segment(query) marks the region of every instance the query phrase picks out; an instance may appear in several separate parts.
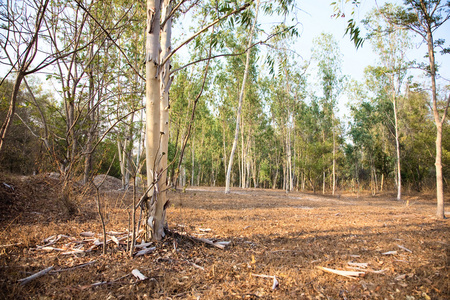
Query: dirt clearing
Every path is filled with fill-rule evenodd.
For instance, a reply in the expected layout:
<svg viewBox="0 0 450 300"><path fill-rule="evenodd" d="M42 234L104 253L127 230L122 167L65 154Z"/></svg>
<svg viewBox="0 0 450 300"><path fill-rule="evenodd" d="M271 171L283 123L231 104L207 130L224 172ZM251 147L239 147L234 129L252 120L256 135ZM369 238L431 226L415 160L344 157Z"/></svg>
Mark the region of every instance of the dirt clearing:
<svg viewBox="0 0 450 300"><path fill-rule="evenodd" d="M56 200L57 182L44 177L24 180L2 178L0 184L1 200L0 263L0 298L7 299L229 299L450 299L450 243L449 238L450 220L435 220L435 201L423 195L405 196L409 206L397 201L390 195L371 197L359 197L348 195L337 197L259 189L233 189L231 194L225 195L222 188L198 187L168 194L171 202L167 216L170 232L163 242L151 245L155 249L146 255L130 259L125 251L126 240L108 243L108 255L101 255L101 246L92 248L90 252L63 254L64 251L39 247L60 236L50 247L62 249L68 245L94 245L81 233L92 232L93 238L101 240L101 228L93 196L77 199L78 211L75 215L68 215ZM131 201L131 193L125 194L119 191L104 191L101 195L107 210L107 230L119 233L128 230L128 214L125 208ZM17 281L52 266L47 274L22 285ZM200 241L194 237L217 241L230 242L223 250ZM140 281L131 272L137 268L147 279Z"/></svg>

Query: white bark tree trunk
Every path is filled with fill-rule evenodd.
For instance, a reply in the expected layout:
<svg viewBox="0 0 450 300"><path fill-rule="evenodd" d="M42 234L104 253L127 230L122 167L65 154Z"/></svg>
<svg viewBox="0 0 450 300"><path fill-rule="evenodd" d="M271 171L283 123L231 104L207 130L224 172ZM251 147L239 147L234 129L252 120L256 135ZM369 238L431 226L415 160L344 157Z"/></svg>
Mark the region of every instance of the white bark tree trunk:
<svg viewBox="0 0 450 300"><path fill-rule="evenodd" d="M239 99L238 109L236 119L236 126L235 135L230 156L226 176L226 182L225 193L230 193L230 187L231 175L233 160L237 145L239 134L239 129L241 114L246 82L247 80L249 70L251 47L252 43L254 30L256 26L257 22L260 1L258 0L256 8L255 19L249 34L245 67L243 79Z"/></svg>
<svg viewBox="0 0 450 300"><path fill-rule="evenodd" d="M151 201L147 203L148 216L147 223L150 230L151 239L156 240L160 240L164 234L160 224L164 221L161 219L162 214L156 212L158 199L157 174L159 171L158 150L160 142L160 77L158 73L159 65L160 61L159 57L160 43L160 11L161 5L160 0L147 0L146 58L146 153L147 181L148 186L155 185L149 192Z"/></svg>
<svg viewBox="0 0 450 300"><path fill-rule="evenodd" d="M429 53L430 70L432 89L433 115L434 115L436 130L436 156L435 160L436 172L436 188L437 204L436 217L439 219L445 219L444 198L443 180L442 165L442 129L447 113L450 101L450 94L448 97L447 101L442 118L439 115L437 105L436 82L436 69L435 64L434 45L432 33L428 27L427 33L428 55Z"/></svg>
<svg viewBox="0 0 450 300"><path fill-rule="evenodd" d="M165 217L166 213L167 195L166 191L167 187L167 160L168 152L169 130L169 92L171 81L169 74L170 65L170 61L168 61L162 66L162 71L160 77L160 92L161 96L159 105L160 113L159 127L160 135L160 142L158 156L160 160L158 171L158 185L159 191L153 217L154 227L154 231L153 240L161 240L164 236L164 228L166 225ZM162 49L161 54L161 61L165 59L171 52L171 31L172 21L170 17L165 23L161 33L161 45ZM168 18L171 11L171 2L168 0L164 0L162 8L162 15L164 19Z"/></svg>
<svg viewBox="0 0 450 300"><path fill-rule="evenodd" d="M394 93L393 99L394 117L395 137L396 145L397 165L397 200L401 200L401 185L402 187L401 178L401 169L400 152L399 137L398 128L398 124L397 109L398 111L397 104L397 100L395 95Z"/></svg>
<svg viewBox="0 0 450 300"><path fill-rule="evenodd" d="M333 156L332 175L332 193L333 197L335 195L336 187L336 136L335 127L333 123ZM334 121L334 117L333 115L333 119Z"/></svg>

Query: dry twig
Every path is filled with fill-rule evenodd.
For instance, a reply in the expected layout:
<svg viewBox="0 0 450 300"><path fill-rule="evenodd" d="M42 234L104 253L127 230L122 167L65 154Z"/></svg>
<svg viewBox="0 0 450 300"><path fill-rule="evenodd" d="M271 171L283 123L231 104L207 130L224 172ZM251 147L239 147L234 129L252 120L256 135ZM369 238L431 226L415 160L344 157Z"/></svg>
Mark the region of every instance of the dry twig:
<svg viewBox="0 0 450 300"><path fill-rule="evenodd" d="M32 275L22 279L19 279L18 282L22 285L24 285L35 279L44 275L51 271L51 270L55 267L51 266Z"/></svg>
<svg viewBox="0 0 450 300"><path fill-rule="evenodd" d="M360 276L364 276L365 274L365 272L350 271L337 270L319 266L317 266L317 268L323 271L339 275L343 276L348 278L355 279Z"/></svg>

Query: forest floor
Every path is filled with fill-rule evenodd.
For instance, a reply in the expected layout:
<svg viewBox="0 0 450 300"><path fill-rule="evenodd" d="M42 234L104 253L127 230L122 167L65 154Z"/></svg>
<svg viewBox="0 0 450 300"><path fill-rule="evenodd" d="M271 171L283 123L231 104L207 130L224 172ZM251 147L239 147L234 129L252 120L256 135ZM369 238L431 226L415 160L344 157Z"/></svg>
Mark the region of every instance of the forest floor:
<svg viewBox="0 0 450 300"><path fill-rule="evenodd" d="M106 226L109 240L107 254L102 256L100 220L97 213L95 191L82 195L82 186L74 187L70 204L59 197L62 187L58 180L45 175L26 177L0 175L0 299L409 299L450 299L450 219L438 220L434 217L436 204L432 194L406 194L403 201L396 201L394 193L374 196L345 194L336 197L305 193L257 189L232 189L231 194L225 195L222 188L199 187L169 193L170 205L167 211L167 219L170 231L164 241L146 247L154 250L139 257L129 258L123 237L128 228L128 213L125 208L132 202L132 192L117 191L117 184L112 179L99 193L102 206L106 211ZM17 281L49 267L54 267L44 275L24 284ZM202 242L201 238L216 241L231 242L222 249ZM130 272L137 268L147 279L139 280ZM338 274L332 273L325 269L359 272Z"/></svg>

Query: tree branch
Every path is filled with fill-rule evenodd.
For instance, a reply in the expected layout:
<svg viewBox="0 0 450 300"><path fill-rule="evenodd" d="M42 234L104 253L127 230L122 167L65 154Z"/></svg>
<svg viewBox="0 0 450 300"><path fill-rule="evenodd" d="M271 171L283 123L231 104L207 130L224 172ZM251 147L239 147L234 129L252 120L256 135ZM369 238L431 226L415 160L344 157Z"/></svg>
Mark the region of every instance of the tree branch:
<svg viewBox="0 0 450 300"><path fill-rule="evenodd" d="M183 42L176 48L164 59L160 65L161 66L162 66L169 61L169 60L178 50L198 36L207 30L211 27L232 15L236 14L248 8L251 4L251 2L248 2L239 8L234 10L212 22L194 34L186 40Z"/></svg>
<svg viewBox="0 0 450 300"><path fill-rule="evenodd" d="M238 53L228 53L220 54L209 57L209 56L205 58L201 58L193 62L191 62L185 65L171 71L170 74L171 75L187 67L207 60L214 59L222 57L230 57L239 56L244 54L252 48L258 45L264 45L271 46L267 44L266 44L269 40L278 35L290 30L296 26L298 24L291 26L281 31L271 34L264 40L259 41L251 45L243 51Z"/></svg>

